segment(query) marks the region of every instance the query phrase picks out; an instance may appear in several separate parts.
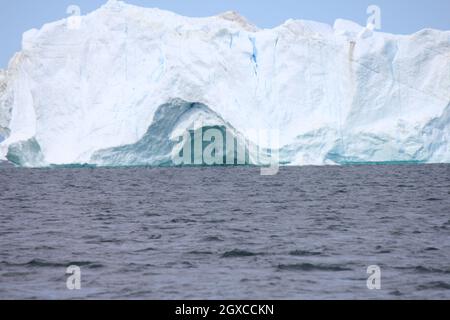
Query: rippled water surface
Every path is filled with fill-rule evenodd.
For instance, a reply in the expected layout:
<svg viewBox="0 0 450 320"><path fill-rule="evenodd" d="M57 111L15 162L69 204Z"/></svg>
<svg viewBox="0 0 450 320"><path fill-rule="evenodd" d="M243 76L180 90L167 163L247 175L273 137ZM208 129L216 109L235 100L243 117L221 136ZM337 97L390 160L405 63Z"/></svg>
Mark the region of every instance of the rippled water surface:
<svg viewBox="0 0 450 320"><path fill-rule="evenodd" d="M283 168L277 176L262 177L256 168L236 168L32 169L0 168L0 298L92 299L109 298L142 299L245 299L304 299L427 298L450 299L450 165L405 166L370 166ZM70 292L66 287L66 267L76 264L82 269L82 290ZM366 287L368 265L379 265L382 271L382 289L371 291Z"/></svg>

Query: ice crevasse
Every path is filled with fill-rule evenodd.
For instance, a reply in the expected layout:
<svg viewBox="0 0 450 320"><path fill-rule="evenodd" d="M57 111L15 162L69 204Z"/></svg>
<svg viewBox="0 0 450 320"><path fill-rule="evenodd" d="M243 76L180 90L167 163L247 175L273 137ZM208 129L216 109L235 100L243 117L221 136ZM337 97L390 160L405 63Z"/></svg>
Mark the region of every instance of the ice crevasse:
<svg viewBox="0 0 450 320"><path fill-rule="evenodd" d="M191 18L156 9L143 8L111 0L99 9L73 22L73 17L44 25L40 30L33 29L23 35L22 50L12 58L7 69L0 72L0 142L0 157L21 166L38 167L53 165L88 164L103 166L153 165L170 165L175 138L184 130L189 130L198 120L209 126L220 126L244 138L249 129L279 131L280 162L287 165L313 165L394 162L450 163L450 31L426 29L411 35L396 35L372 31L349 21L337 20L333 26L309 21L289 20L274 29L259 29L233 11L207 18Z"/></svg>

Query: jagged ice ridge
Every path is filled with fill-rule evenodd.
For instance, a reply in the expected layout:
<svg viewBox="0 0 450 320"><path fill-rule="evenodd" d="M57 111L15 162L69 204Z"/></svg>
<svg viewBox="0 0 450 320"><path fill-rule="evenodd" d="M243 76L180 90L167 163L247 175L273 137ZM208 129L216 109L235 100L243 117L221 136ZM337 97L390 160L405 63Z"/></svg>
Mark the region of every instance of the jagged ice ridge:
<svg viewBox="0 0 450 320"><path fill-rule="evenodd" d="M450 163L450 32L427 29L411 35L395 35L372 31L349 21L337 20L333 27L317 22L289 20L275 29L258 29L236 13L231 12L208 18L188 18L170 12L133 6L117 1L108 1L103 7L81 18L79 28L73 27L74 20L66 19L44 25L40 30L30 30L23 35L22 51L13 57L7 70L0 72L0 136L6 139L0 143L0 157L21 166L36 167L55 165L86 164L110 166L145 165L170 165L173 141L181 131L190 129L197 120L209 126L220 126L244 138L248 129L280 130L280 162L289 165L313 165L384 162Z"/></svg>

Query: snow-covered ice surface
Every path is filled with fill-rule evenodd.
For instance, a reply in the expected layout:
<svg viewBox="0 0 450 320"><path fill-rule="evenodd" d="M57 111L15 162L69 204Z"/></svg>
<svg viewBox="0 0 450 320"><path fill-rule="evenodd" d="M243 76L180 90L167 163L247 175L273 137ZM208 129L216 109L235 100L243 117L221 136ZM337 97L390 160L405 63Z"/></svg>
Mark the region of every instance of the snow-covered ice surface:
<svg viewBox="0 0 450 320"><path fill-rule="evenodd" d="M372 31L349 21L338 20L333 27L316 22L289 20L275 29L258 29L234 12L207 18L189 18L156 9L147 9L111 0L103 7L81 18L79 29L74 21L67 19L46 24L39 30L30 30L23 35L22 51L13 56L7 71L0 71L0 135L7 139L0 144L0 159L7 159L18 165L35 167L51 165L90 164L114 166L170 164L174 133L192 127L194 121L202 120L209 125L225 126L237 135L245 136L249 129L280 130L281 163L292 165L310 165L380 162L450 163L450 32L427 29L411 35L395 35Z"/></svg>

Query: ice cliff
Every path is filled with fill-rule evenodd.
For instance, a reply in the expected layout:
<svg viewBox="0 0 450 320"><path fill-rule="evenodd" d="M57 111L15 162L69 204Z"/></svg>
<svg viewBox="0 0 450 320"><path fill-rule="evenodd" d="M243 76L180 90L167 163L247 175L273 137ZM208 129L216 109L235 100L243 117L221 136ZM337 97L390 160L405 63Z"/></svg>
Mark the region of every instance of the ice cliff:
<svg viewBox="0 0 450 320"><path fill-rule="evenodd" d="M8 69L0 72L0 135L6 139L0 145L0 156L22 166L39 166L72 164L117 165L158 165L171 163L171 154L177 134L192 127L193 123L200 120L210 126L223 126L244 137L249 129L279 130L281 163L293 165L312 165L381 162L450 163L450 32L427 29L411 35L395 35L371 31L351 22L338 20L333 27L315 22L289 20L275 29L259 29L234 12L207 18L189 18L156 9L147 9L111 0L103 7L75 21L68 19L46 24L39 30L30 30L23 35L22 50L11 59Z"/></svg>

